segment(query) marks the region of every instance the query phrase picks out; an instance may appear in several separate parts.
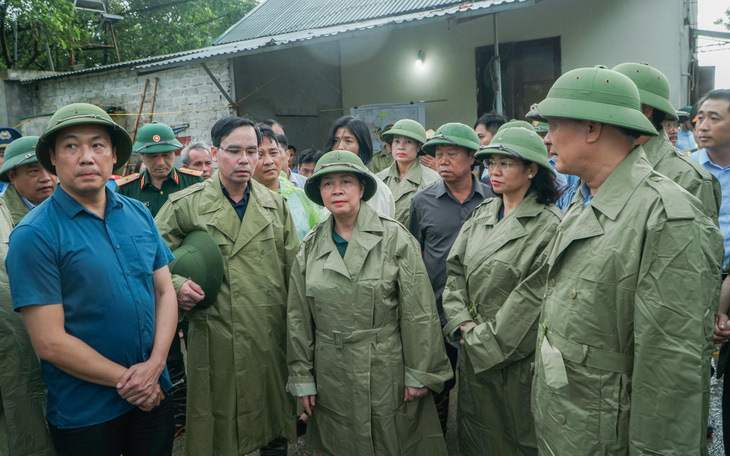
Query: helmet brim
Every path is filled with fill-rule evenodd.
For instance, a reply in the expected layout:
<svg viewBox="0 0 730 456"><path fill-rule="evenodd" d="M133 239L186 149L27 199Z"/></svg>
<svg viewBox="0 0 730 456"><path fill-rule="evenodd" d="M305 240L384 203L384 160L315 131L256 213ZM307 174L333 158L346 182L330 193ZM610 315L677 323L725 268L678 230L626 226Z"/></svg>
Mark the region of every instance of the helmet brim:
<svg viewBox="0 0 730 456"><path fill-rule="evenodd" d="M657 130L640 110L606 103L564 98L547 98L538 104L539 114L545 118L563 118L593 121L633 130L647 136L658 136Z"/></svg>
<svg viewBox="0 0 730 456"><path fill-rule="evenodd" d="M377 184L375 176L363 169L361 169L355 165L338 164L334 164L330 166L324 167L313 174L307 181L304 188L306 194L309 199L320 206L325 206L320 193L320 184L321 178L325 175L335 173L352 173L363 177L365 181L365 189L361 201L368 201L373 197L377 190Z"/></svg>

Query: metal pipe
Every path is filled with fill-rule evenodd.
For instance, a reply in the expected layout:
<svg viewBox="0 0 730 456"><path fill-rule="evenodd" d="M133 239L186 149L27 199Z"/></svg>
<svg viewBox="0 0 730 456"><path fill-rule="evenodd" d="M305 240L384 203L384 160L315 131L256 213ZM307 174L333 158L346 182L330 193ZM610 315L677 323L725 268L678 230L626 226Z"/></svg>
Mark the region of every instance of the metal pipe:
<svg viewBox="0 0 730 456"><path fill-rule="evenodd" d="M47 55L47 58L50 69L50 71L55 71L55 70L50 49L47 36L44 36L45 40L45 47Z"/></svg>
<svg viewBox="0 0 730 456"><path fill-rule="evenodd" d="M494 85L495 107L496 113L502 115L503 113L503 106L501 82L501 67L499 51L499 41L497 21L497 12L491 16L493 16L494 44Z"/></svg>

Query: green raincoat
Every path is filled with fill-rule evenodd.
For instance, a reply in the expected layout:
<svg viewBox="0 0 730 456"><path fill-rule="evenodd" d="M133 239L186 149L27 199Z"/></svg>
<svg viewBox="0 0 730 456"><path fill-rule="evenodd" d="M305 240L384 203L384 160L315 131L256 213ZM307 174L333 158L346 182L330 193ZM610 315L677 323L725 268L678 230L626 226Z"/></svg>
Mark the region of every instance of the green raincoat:
<svg viewBox="0 0 730 456"><path fill-rule="evenodd" d="M29 213L30 210L21 197L14 185L10 184L2 195L1 197L5 204L12 218L12 225L16 226L25 215Z"/></svg>
<svg viewBox="0 0 730 456"><path fill-rule="evenodd" d="M412 456L446 455L446 448L431 393L411 402L404 402L404 386L426 387L439 393L452 373L445 351L433 294L417 243L401 225L388 218L378 216L367 204L362 204L344 259L339 253L332 238L333 217L316 226L304 240L292 269L288 306L289 366L288 390L295 396L316 395L316 404L308 424L307 446L331 456L347 455Z"/></svg>
<svg viewBox="0 0 730 456"><path fill-rule="evenodd" d="M723 256L722 237L716 225L703 213L701 203L666 177L653 171L639 146L607 178L586 208L580 190L565 215L548 260L548 283L543 305L533 388L533 403L539 452L544 455L670 455L683 456L704 454L706 443L706 429L713 328L719 297L721 263Z"/></svg>
<svg viewBox="0 0 730 456"><path fill-rule="evenodd" d="M8 279L4 263L8 248L8 240L12 227L10 214L4 202L0 199L0 455L11 456L50 456L55 454L44 416L46 404L46 388L41 375L40 362L33 348L21 315L13 310ZM14 189L11 184L6 192Z"/></svg>
<svg viewBox="0 0 730 456"><path fill-rule="evenodd" d="M417 158L409 169L404 179L399 179L399 173L396 161L389 167L376 174L389 188L392 192L395 200L395 219L405 226L408 226L410 203L412 198L418 190L428 187L441 179L439 173L427 167L421 165Z"/></svg>
<svg viewBox="0 0 730 456"><path fill-rule="evenodd" d="M188 455L241 455L254 451L280 436L293 440L295 436L294 402L286 392L286 315L287 281L299 242L293 222L282 198L251 179L249 200L242 223L222 191L217 172L210 179L173 194L157 215L156 221L163 238L172 250L176 249L187 234L194 230L205 230L218 244L224 259L224 279L215 304L206 310L191 310L186 314L190 322L188 341L187 371L188 381L186 450ZM177 291L187 278L174 275L173 282Z"/></svg>
<svg viewBox="0 0 730 456"><path fill-rule="evenodd" d="M652 137L643 147L648 161L655 171L668 177L701 201L705 209L705 214L717 223L722 196L719 181L700 164L672 145L666 132L662 129L657 137Z"/></svg>
<svg viewBox="0 0 730 456"><path fill-rule="evenodd" d="M458 404L459 448L461 455L487 455L517 456L537 454L533 417L530 411L530 396L538 321L547 272L546 263L562 214L556 207L538 204L534 193L528 193L523 201L499 222L498 216L502 205L502 198L489 198L473 211L466 220L452 248L447 261L448 279L444 293L443 306L447 321L444 332L448 336L466 322L475 321L478 325L467 330L464 335L465 343L459 355L459 387Z"/></svg>
<svg viewBox="0 0 730 456"><path fill-rule="evenodd" d="M376 174L383 170L388 168L394 161L391 153L389 153L385 146L381 151L373 155L370 161L367 166L370 171L374 174Z"/></svg>

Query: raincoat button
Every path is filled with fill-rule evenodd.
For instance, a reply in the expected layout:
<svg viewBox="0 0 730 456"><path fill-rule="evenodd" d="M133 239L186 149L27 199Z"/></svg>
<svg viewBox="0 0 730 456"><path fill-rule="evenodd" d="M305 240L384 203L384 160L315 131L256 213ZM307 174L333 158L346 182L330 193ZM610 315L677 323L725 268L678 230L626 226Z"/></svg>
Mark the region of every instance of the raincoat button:
<svg viewBox="0 0 730 456"><path fill-rule="evenodd" d="M234 295L233 295L235 299L238 299L239 295L238 293L234 293Z"/></svg>
<svg viewBox="0 0 730 456"><path fill-rule="evenodd" d="M659 176L654 176L650 177L650 181L651 180L655 182L661 181L663 179Z"/></svg>
<svg viewBox="0 0 730 456"><path fill-rule="evenodd" d="M485 273L487 274L491 274L491 268L489 267L485 267Z"/></svg>
<svg viewBox="0 0 730 456"><path fill-rule="evenodd" d="M549 281L549 285L550 287L554 287L556 286L556 282L555 279L550 279Z"/></svg>
<svg viewBox="0 0 730 456"><path fill-rule="evenodd" d="M566 423L566 419L564 415L562 414L557 414L555 417L556 421L562 425L563 425Z"/></svg>
<svg viewBox="0 0 730 456"><path fill-rule="evenodd" d="M569 291L569 294L570 298L575 299L577 296L577 291L573 288L572 287Z"/></svg>

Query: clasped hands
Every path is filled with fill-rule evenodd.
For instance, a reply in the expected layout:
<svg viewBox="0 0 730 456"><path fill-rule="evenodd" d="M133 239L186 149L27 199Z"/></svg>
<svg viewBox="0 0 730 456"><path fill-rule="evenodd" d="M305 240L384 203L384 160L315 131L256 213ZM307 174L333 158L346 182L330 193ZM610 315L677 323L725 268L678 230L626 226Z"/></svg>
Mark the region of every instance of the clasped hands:
<svg viewBox="0 0 730 456"><path fill-rule="evenodd" d="M148 361L131 366L119 379L116 386L118 392L121 397L147 413L159 405L161 401L165 398L165 394L158 383L159 376L164 368L164 362L161 366L149 359Z"/></svg>

